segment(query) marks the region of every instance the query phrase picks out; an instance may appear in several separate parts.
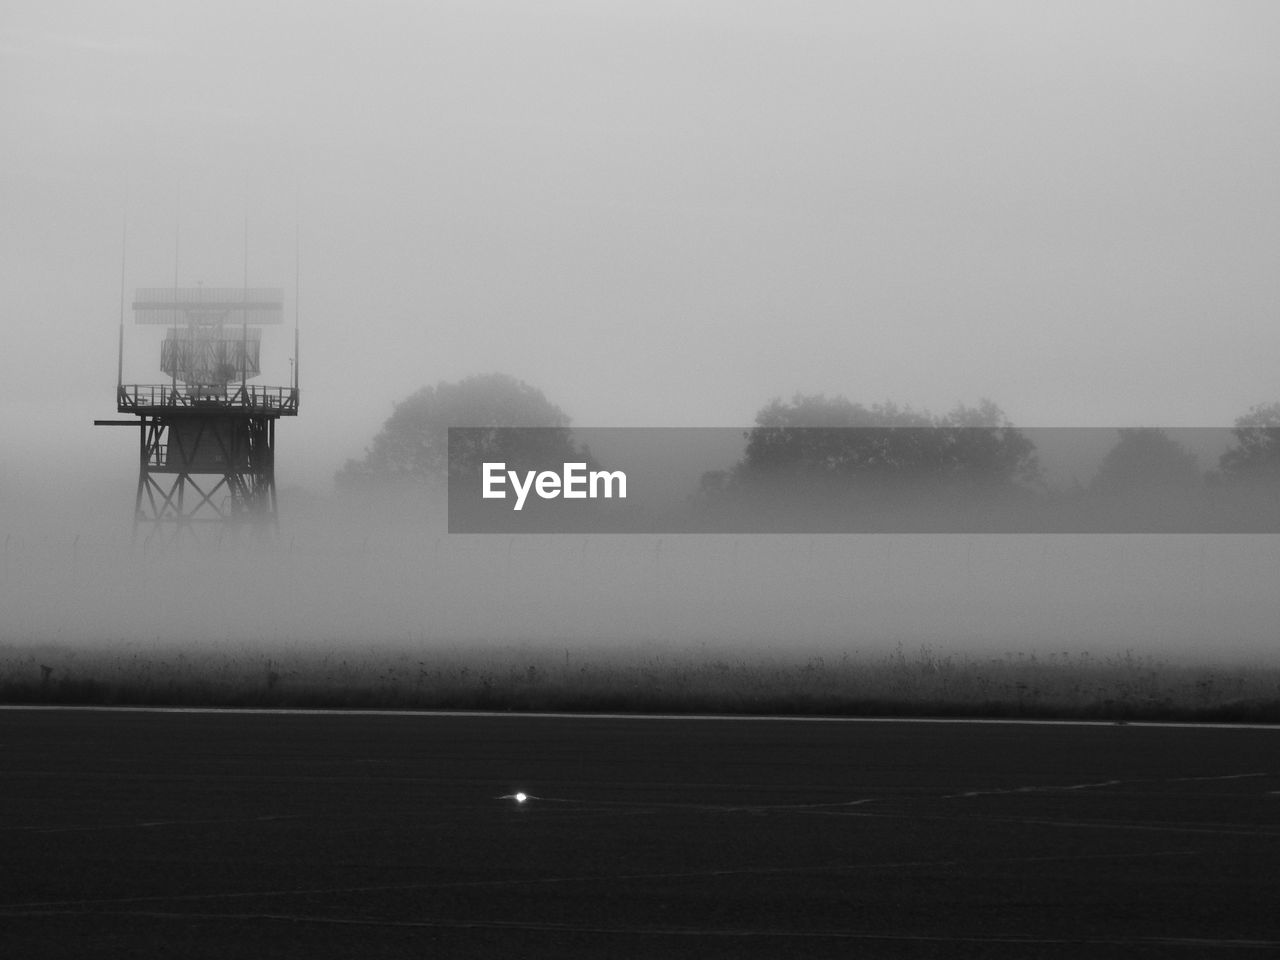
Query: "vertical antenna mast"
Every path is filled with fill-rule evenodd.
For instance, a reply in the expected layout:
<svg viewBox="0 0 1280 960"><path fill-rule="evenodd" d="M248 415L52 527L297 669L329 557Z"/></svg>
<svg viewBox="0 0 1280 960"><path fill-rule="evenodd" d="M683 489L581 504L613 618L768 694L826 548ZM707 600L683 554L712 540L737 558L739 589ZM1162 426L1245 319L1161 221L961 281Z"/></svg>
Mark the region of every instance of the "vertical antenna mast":
<svg viewBox="0 0 1280 960"><path fill-rule="evenodd" d="M242 377L241 394L242 400L247 401L247 350L248 282L249 251L248 244L249 231L247 210L244 220L244 259L242 297L243 304L242 313L242 336L241 369Z"/></svg>
<svg viewBox="0 0 1280 960"><path fill-rule="evenodd" d="M300 232L299 219L296 212L295 219L295 338L294 349L293 382L292 386L296 396L299 385L299 326L300 304Z"/></svg>
<svg viewBox="0 0 1280 960"><path fill-rule="evenodd" d="M126 273L127 229L127 213L122 228L121 275L119 315L118 350L118 374L117 389L118 395L123 388L123 341Z"/></svg>
<svg viewBox="0 0 1280 960"><path fill-rule="evenodd" d="M179 264L180 242L180 184L178 185L175 201L176 214L175 231L175 254L173 288L173 303L172 330L173 346L175 353L173 369L173 374L171 378L171 401L176 400L177 392L176 388L177 374L177 335Z"/></svg>

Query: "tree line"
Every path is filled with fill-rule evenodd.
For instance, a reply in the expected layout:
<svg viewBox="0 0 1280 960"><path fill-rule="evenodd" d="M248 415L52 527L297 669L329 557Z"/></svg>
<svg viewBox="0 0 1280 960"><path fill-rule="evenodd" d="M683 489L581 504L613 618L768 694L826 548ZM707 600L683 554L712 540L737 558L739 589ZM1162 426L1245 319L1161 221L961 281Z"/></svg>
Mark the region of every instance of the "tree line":
<svg viewBox="0 0 1280 960"><path fill-rule="evenodd" d="M1159 427L1122 428L1089 484L1070 491L1048 492L1035 443L989 399L972 406L960 404L942 416L889 402L865 405L837 396L796 394L790 400L772 399L756 413L754 426L744 432L743 456L730 468L704 472L690 500L705 513L758 509L762 503L788 501L839 511L919 501L920 495L969 502L1042 498L1112 500L1190 497L1224 489L1258 491L1273 497L1280 488L1280 403L1259 404L1236 419L1230 445L1212 470L1202 472L1196 456ZM580 460L594 463L590 450L574 439L569 416L540 390L505 374L493 373L425 387L398 404L361 458L349 460L334 478L339 489L351 493L392 485L429 486L448 479L448 471L476 470L484 460L531 466ZM541 427L538 431L507 432L503 427ZM448 427L474 428L449 435Z"/></svg>

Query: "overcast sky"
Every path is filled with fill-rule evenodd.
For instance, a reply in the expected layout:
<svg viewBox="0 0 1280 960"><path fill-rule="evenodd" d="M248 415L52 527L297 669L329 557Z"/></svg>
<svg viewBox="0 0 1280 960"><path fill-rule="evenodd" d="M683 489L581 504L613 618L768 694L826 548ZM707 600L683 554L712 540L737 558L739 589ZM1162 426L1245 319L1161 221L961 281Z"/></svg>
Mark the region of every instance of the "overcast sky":
<svg viewBox="0 0 1280 960"><path fill-rule="evenodd" d="M423 385L498 369L535 384L583 426L747 425L771 396L823 392L944 409L989 396L1019 425L1220 425L1280 393L1280 6L1268 0L917 3L606 0L291 4L7 0L0 15L0 281L7 345L0 353L0 426L5 432L4 482L22 483L73 463L126 479L135 468L133 434L89 427L112 409L123 228L127 220L126 287L165 285L180 283L240 284L247 216L250 284L284 286L292 321L296 228L300 252L303 412L278 432L279 480L325 486L345 457L358 456L396 403ZM157 382L160 332L128 325L125 381ZM284 328L266 333L264 383L286 383L292 338Z"/></svg>

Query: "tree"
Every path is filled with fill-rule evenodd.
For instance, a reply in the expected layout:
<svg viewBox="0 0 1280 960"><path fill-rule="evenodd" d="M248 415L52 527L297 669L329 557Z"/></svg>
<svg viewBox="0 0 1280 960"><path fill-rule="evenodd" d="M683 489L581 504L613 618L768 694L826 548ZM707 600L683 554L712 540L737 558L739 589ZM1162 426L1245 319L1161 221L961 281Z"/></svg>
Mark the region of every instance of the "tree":
<svg viewBox="0 0 1280 960"><path fill-rule="evenodd" d="M539 460L543 463L588 460L590 455L575 443L568 427L571 418L537 389L506 374L492 373L422 388L397 405L360 460L348 460L334 478L339 488L349 490L372 486L417 486L445 480L449 471L477 469L482 461L503 461L513 466ZM455 430L451 450L449 427L478 428L461 433ZM503 430L512 427L545 429L524 431Z"/></svg>
<svg viewBox="0 0 1280 960"><path fill-rule="evenodd" d="M1280 402L1255 406L1235 421L1234 435L1235 445L1220 457L1219 466L1223 478L1229 482L1274 483L1280 482Z"/></svg>
<svg viewBox="0 0 1280 960"><path fill-rule="evenodd" d="M803 479L847 486L850 482L900 484L942 482L970 487L1003 488L1021 482L1036 482L1040 475L1034 444L1010 424L998 406L986 399L976 407L958 406L942 417L889 403L865 407L840 396L796 395L789 404L775 399L758 413L754 430L748 431L746 453L733 474L736 481Z"/></svg>
<svg viewBox="0 0 1280 960"><path fill-rule="evenodd" d="M1203 480L1195 455L1158 428L1120 428L1118 440L1105 457L1089 488L1091 493L1109 495L1186 492L1201 487Z"/></svg>
<svg viewBox="0 0 1280 960"><path fill-rule="evenodd" d="M997 405L985 400L975 407L960 405L943 417L891 403L863 406L841 396L797 395L789 403L775 398L758 413L755 427L747 432L744 456L731 470L706 473L692 501L704 521L714 525L775 529L854 530L930 530L958 528L1000 519L1005 506L1022 503L1041 476L1034 443L1012 426Z"/></svg>

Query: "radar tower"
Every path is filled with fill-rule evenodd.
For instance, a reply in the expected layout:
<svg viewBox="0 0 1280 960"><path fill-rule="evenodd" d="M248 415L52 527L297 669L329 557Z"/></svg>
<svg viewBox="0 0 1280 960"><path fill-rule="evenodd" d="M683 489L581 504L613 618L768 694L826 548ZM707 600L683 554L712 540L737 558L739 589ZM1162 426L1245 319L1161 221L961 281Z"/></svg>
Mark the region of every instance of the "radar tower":
<svg viewBox="0 0 1280 960"><path fill-rule="evenodd" d="M123 380L123 276L117 390L117 412L136 416L136 420L94 421L101 425L136 425L139 430L139 470L135 501L134 536L145 530L145 540L199 538L200 530L250 530L260 538L269 538L278 528L274 443L276 419L297 414L299 403L298 368L295 356L289 386L263 386L249 382L260 375L261 326L281 324L284 292L279 288L184 287L137 289L132 306L137 324L169 327L160 346L160 368L170 381L163 384L125 384Z"/></svg>

